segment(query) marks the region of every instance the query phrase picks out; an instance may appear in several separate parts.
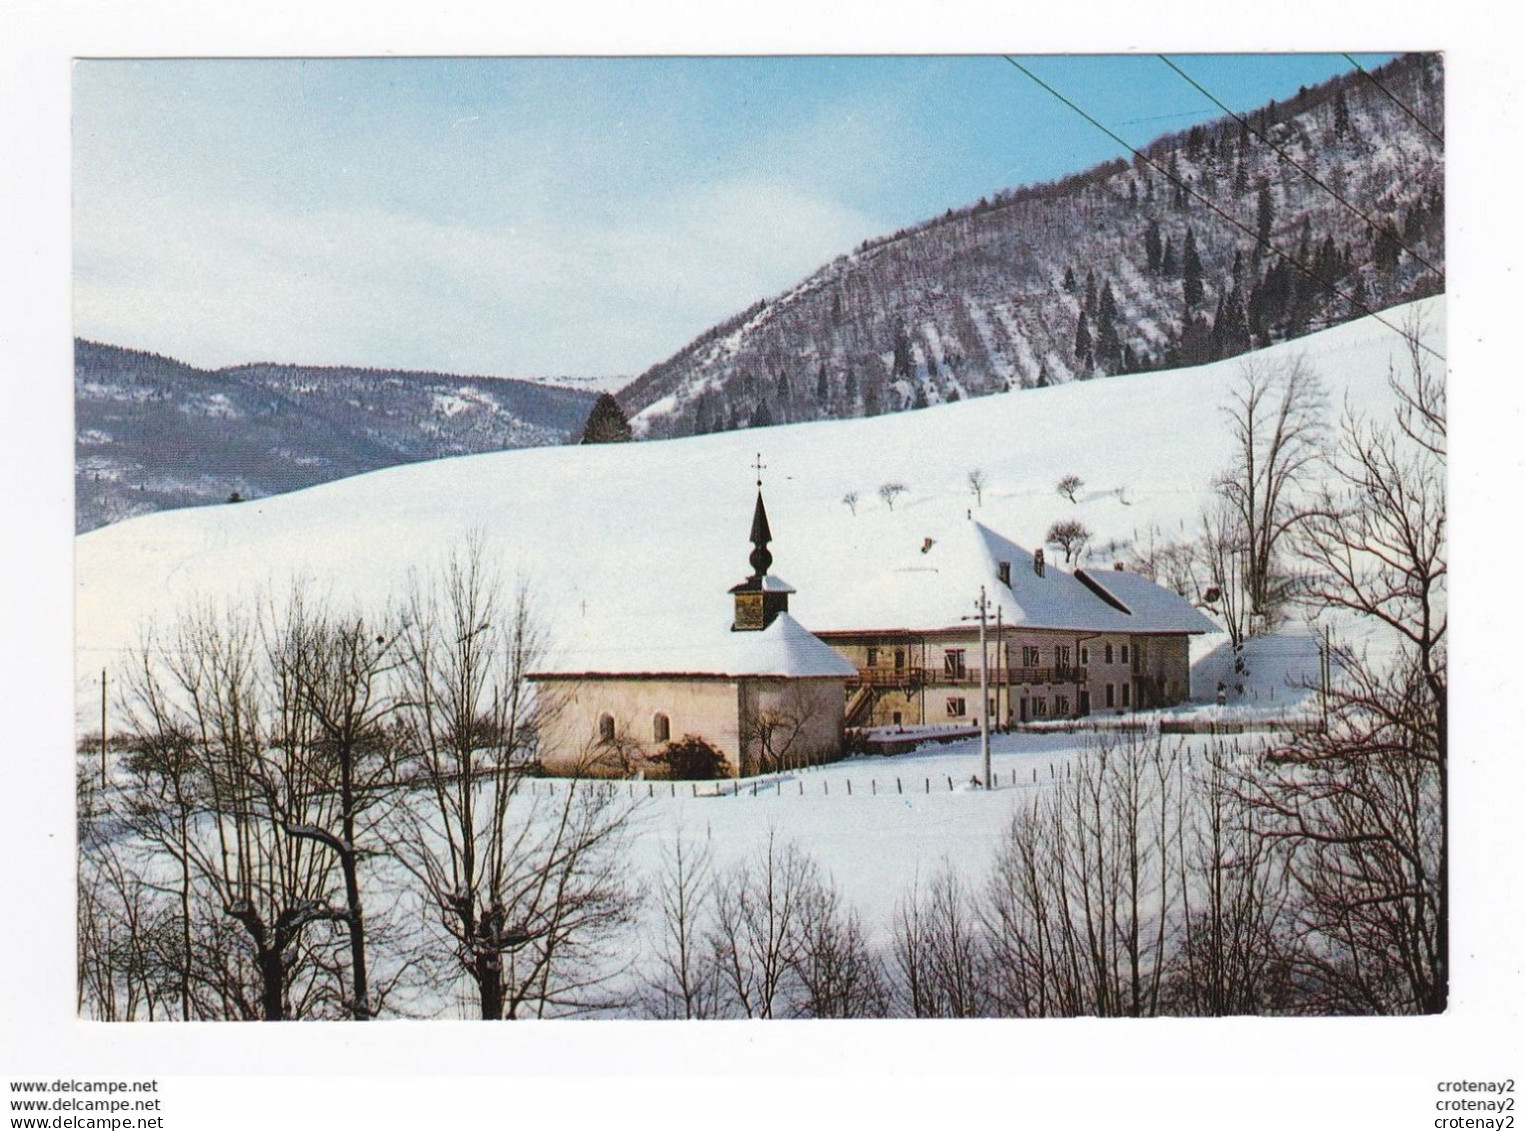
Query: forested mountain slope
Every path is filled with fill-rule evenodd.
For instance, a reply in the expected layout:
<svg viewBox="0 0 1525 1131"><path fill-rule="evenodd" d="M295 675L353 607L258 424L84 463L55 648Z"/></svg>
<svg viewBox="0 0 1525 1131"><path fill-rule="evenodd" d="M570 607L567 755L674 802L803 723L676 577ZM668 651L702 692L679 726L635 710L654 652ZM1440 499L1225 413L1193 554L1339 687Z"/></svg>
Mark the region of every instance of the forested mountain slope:
<svg viewBox="0 0 1525 1131"><path fill-rule="evenodd" d="M76 530L81 532L125 518L162 509L268 496L367 471L425 459L565 442L583 424L594 394L522 381L428 373L261 364L208 372L156 354L79 340L75 342Z"/></svg>
<svg viewBox="0 0 1525 1131"><path fill-rule="evenodd" d="M824 418L873 415L1002 391L1206 362L1293 337L1444 289L1443 72L1438 55L1408 55L1368 75L1353 72L1237 119L1229 117L1154 141L1131 163L1119 160L1053 183L1010 190L843 254L787 292L721 323L626 387L618 397L641 435L655 438Z"/></svg>

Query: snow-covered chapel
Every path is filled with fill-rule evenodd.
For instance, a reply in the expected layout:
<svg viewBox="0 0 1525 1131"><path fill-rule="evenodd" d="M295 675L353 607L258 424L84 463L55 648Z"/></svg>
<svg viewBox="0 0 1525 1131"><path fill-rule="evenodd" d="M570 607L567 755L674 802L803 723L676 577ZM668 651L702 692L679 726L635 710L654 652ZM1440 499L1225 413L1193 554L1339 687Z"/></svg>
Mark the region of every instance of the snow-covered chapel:
<svg viewBox="0 0 1525 1131"><path fill-rule="evenodd" d="M789 599L795 590L772 573L771 532L760 484L751 524L750 576L732 588L733 622L674 627L647 641L627 640L599 655L598 664L532 673L537 689L542 764L551 773L634 775L670 742L692 735L703 739L723 754L733 775L746 775L792 765L833 760L841 755L847 682L858 669L789 615Z"/></svg>

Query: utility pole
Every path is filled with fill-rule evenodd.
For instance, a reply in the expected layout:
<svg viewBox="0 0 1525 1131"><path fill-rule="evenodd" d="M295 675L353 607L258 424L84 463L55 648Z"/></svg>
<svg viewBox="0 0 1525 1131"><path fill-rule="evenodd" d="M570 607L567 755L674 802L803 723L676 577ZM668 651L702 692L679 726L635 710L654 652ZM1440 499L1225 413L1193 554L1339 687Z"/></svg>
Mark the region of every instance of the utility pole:
<svg viewBox="0 0 1525 1131"><path fill-rule="evenodd" d="M992 787L991 760L989 734L989 683L987 638L988 600L986 590L982 584L977 605L979 617L964 617L963 620L978 620L980 625L980 641L981 661L980 665L981 709L981 745L984 787L988 790Z"/></svg>
<svg viewBox="0 0 1525 1131"><path fill-rule="evenodd" d="M996 636L997 652L996 656L997 678L996 698L997 718L997 726L1004 732L1009 711L1009 690L1004 671L1003 608L998 604L996 615ZM1008 701L1004 709L1002 703L1002 689L1006 689Z"/></svg>
<svg viewBox="0 0 1525 1131"><path fill-rule="evenodd" d="M103 667L101 675L101 723L100 756L101 784L104 791L108 786L107 747L107 669Z"/></svg>

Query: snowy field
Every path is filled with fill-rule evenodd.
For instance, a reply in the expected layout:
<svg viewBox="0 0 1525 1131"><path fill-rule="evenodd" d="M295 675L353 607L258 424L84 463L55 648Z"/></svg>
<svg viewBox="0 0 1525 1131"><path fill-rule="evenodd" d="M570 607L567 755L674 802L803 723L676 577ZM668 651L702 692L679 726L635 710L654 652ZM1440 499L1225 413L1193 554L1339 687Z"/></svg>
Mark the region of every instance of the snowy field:
<svg viewBox="0 0 1525 1131"><path fill-rule="evenodd" d="M1056 778L1091 739L1084 733L1016 733L991 735L992 775L998 786L987 792L972 782L983 774L979 738L927 747L907 755L859 757L806 771L715 783L622 782L618 791L640 800L634 865L655 875L676 838L709 842L717 867L739 862L772 832L780 842L794 842L828 869L876 943L887 946L896 901L920 879L926 880L947 861L971 878L984 875L1009 824ZM1198 746L1206 739L1182 739Z"/></svg>
<svg viewBox="0 0 1525 1131"><path fill-rule="evenodd" d="M856 580L972 514L997 532L1034 548L1055 519L1078 517L1095 533L1088 564L1104 568L1153 534L1162 541L1190 537L1230 450L1228 426L1219 410L1245 359L1234 359L1194 369L1135 375L1004 394L883 417L796 425L652 443L531 449L451 459L381 471L255 502L147 515L86 534L76 539L76 700L81 731L98 728L100 671L120 666L148 626L164 626L198 601L252 598L302 576L339 600L377 609L398 602L413 575L430 569L475 533L511 583L524 583L556 649L588 655L639 637L659 653L664 639L731 620L729 587L748 573L746 537L754 492L751 464L762 453L776 572L798 588L790 610L807 627L824 628L811 613L849 600ZM1367 318L1260 352L1261 365L1303 356L1325 381L1331 405L1380 416L1389 410L1388 367L1402 363L1403 342L1392 330ZM1194 659L1209 664L1193 682L1197 695L1210 697L1224 665L1221 636L1198 638ZM1443 299L1385 312L1393 325L1420 316L1434 345L1443 347ZM1277 662L1306 668L1311 638L1295 624ZM1256 674L1249 707L1285 684L1284 673L1268 667ZM1055 482L1068 473L1085 480L1074 504L1056 494ZM878 486L898 480L908 488L891 508L877 496ZM988 477L982 505L971 495L966 476L977 467Z"/></svg>

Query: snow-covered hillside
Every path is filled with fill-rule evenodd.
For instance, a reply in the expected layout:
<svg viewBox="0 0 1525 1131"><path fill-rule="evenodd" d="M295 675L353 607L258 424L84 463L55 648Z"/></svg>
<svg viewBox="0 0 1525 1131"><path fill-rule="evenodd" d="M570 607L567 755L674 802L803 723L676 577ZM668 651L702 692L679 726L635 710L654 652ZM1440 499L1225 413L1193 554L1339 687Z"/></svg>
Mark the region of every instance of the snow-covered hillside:
<svg viewBox="0 0 1525 1131"><path fill-rule="evenodd" d="M761 452L776 571L798 589L791 611L808 628L821 610L841 603L870 571L911 554L926 538L971 515L1022 545L1037 546L1055 519L1079 517L1093 532L1091 563L1126 558L1134 542L1188 537L1230 449L1220 406L1244 359L1201 367L999 395L879 418L814 423L641 444L529 449L450 459L389 469L242 505L161 512L85 534L77 538L77 692L82 730L96 726L100 670L122 664L141 632L201 599L254 594L301 574L343 601L379 606L401 599L411 571L425 571L477 533L508 579L526 583L557 650L614 649L638 634L651 649L700 625L730 622L728 587L746 576L755 459ZM1302 354L1324 378L1332 406L1385 412L1389 364L1401 359L1404 342L1387 326L1367 318L1262 352L1265 364ZM1443 351L1444 300L1432 299L1384 315L1392 324L1420 315L1434 346ZM1085 481L1074 503L1056 493L1055 483L1069 473ZM889 507L877 489L894 481L908 488ZM986 473L982 505L969 489L973 469Z"/></svg>

